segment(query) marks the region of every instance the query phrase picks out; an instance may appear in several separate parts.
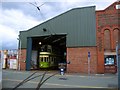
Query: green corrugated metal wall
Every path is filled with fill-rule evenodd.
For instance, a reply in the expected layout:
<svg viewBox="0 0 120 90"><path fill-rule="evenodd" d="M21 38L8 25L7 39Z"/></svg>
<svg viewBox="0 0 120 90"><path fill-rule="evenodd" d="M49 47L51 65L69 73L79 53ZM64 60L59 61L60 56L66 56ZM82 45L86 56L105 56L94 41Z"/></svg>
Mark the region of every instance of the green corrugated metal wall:
<svg viewBox="0 0 120 90"><path fill-rule="evenodd" d="M95 6L89 6L91 7L86 7L73 9L58 16L43 23L26 31L24 31L20 32L20 37L22 44L22 48L26 48L27 38L27 37L42 36L52 34L67 34L67 38L66 45L68 47L85 46L96 46L96 23L95 10ZM47 28L47 32L43 32L42 28Z"/></svg>

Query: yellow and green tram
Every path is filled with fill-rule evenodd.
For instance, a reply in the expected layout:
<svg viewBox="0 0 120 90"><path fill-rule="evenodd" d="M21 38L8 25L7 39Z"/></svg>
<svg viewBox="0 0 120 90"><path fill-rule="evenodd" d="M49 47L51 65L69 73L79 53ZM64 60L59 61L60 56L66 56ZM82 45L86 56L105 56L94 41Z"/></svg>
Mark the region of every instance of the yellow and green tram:
<svg viewBox="0 0 120 90"><path fill-rule="evenodd" d="M58 65L59 60L60 60L58 56L50 52L40 52L39 57L39 67L42 68L56 68Z"/></svg>

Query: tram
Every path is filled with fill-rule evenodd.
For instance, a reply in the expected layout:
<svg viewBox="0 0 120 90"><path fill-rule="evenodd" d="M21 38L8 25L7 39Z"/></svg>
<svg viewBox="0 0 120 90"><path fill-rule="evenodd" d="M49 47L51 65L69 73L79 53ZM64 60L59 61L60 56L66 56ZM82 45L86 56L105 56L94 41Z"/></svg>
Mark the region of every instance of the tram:
<svg viewBox="0 0 120 90"><path fill-rule="evenodd" d="M58 67L58 64L60 60L60 57L56 54L52 52L52 46L48 45L43 45L41 48L41 52L39 54L39 67L42 68L47 68L45 69L50 68L54 69Z"/></svg>

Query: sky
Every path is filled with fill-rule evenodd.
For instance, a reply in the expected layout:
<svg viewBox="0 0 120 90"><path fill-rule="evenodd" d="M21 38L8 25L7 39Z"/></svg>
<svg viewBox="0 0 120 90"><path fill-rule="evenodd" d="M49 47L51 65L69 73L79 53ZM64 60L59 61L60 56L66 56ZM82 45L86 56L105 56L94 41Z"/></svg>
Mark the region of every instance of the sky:
<svg viewBox="0 0 120 90"><path fill-rule="evenodd" d="M19 30L20 31L24 31L29 29L45 21L50 19L67 11L74 8L77 8L91 6L96 6L96 11L99 10L103 10L116 1L117 0L0 0L0 49L4 50L9 49L17 49L18 47ZM42 6L40 8L40 13L34 5L38 6Z"/></svg>

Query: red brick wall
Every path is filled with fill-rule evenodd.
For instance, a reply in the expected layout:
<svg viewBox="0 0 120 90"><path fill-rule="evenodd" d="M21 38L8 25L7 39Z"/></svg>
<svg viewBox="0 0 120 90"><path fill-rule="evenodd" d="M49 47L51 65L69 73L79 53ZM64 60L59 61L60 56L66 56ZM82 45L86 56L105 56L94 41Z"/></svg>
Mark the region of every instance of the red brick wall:
<svg viewBox="0 0 120 90"><path fill-rule="evenodd" d="M76 48L67 48L67 60L70 61L70 64L67 65L67 72L73 73L71 72L78 73L88 73L88 52L89 50L91 54L90 63L90 69L91 67L90 72L93 73L97 73L97 56L96 47L80 47Z"/></svg>
<svg viewBox="0 0 120 90"><path fill-rule="evenodd" d="M18 56L20 63L20 70L25 70L26 68L26 49L22 49L21 52L21 57L20 54L20 49L19 52L19 58Z"/></svg>
<svg viewBox="0 0 120 90"><path fill-rule="evenodd" d="M120 22L120 8L119 10L115 8L116 6L117 3L118 5L118 2L116 2L114 3L104 10L100 11L96 11L96 22L97 38L97 45L98 61L98 65L97 69L98 73L104 73L104 53L106 50L104 46L107 46L104 44L107 44L105 40L111 39L109 40L110 42L110 47L109 51L111 52L115 52L116 43L116 39L117 41L119 36L120 38L120 35L117 34L120 33L120 23L117 22ZM105 30L109 30L110 32L110 36L105 36ZM117 29L119 31L113 31ZM120 1L119 3L120 4Z"/></svg>

